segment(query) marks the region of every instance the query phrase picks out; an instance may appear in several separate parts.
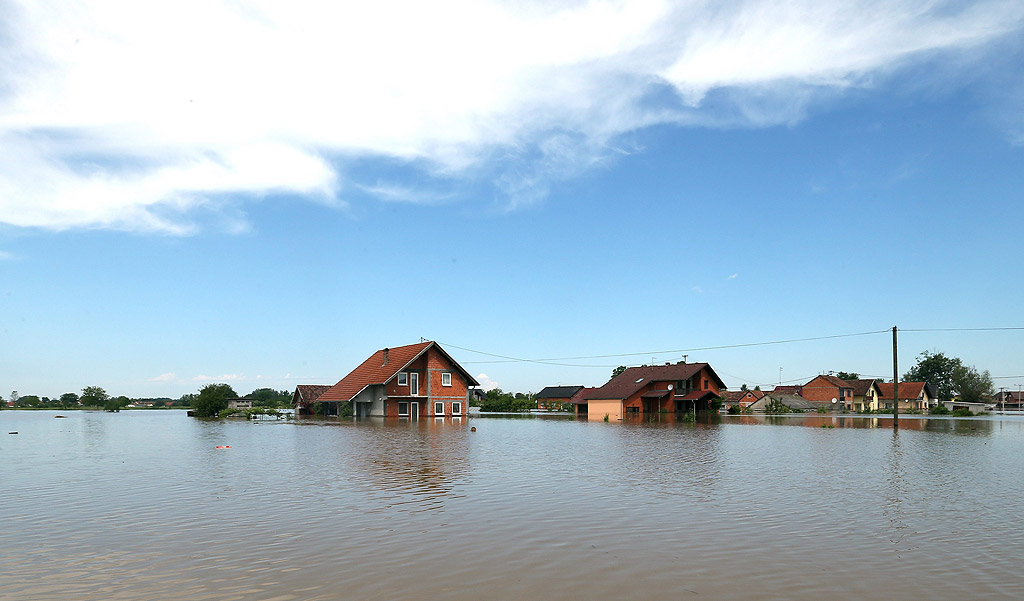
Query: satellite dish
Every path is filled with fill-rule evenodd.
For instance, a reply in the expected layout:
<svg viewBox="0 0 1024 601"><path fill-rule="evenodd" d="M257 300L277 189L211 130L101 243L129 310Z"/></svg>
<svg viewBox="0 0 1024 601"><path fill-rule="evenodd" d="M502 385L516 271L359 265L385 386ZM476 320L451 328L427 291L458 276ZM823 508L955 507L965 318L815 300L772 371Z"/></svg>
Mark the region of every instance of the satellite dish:
<svg viewBox="0 0 1024 601"><path fill-rule="evenodd" d="M835 404L836 403L839 401L835 398L832 398L831 401L831 403Z"/></svg>

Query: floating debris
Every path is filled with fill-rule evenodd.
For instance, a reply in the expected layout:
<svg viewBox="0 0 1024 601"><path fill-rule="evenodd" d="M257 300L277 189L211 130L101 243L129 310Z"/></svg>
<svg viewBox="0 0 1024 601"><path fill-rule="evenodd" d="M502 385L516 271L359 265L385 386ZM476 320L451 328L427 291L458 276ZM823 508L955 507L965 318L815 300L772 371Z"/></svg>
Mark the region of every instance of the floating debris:
<svg viewBox="0 0 1024 601"><path fill-rule="evenodd" d="M219 449L228 449L232 448L228 445L220 445L222 446L217 446L214 448Z"/></svg>

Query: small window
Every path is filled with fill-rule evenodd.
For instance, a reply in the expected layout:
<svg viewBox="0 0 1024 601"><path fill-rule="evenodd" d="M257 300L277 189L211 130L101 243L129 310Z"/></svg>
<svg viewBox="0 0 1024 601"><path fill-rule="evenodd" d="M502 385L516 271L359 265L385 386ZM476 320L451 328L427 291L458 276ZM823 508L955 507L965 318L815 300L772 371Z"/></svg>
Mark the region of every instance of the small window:
<svg viewBox="0 0 1024 601"><path fill-rule="evenodd" d="M452 386L452 374L449 372L444 372L441 374L442 386Z"/></svg>
<svg viewBox="0 0 1024 601"><path fill-rule="evenodd" d="M461 415L462 413L461 407L461 403L459 402L453 402L452 405L452 414L455 415Z"/></svg>
<svg viewBox="0 0 1024 601"><path fill-rule="evenodd" d="M409 416L409 402L398 402L398 412L399 416Z"/></svg>
<svg viewBox="0 0 1024 601"><path fill-rule="evenodd" d="M708 380L704 379L706 380L703 380L703 388L704 390L708 390L709 386L708 384Z"/></svg>
<svg viewBox="0 0 1024 601"><path fill-rule="evenodd" d="M434 411L435 415L444 415L444 403L442 402L435 402L435 406Z"/></svg>
<svg viewBox="0 0 1024 601"><path fill-rule="evenodd" d="M397 386L408 386L408 374L405 372L400 372L398 375L398 381Z"/></svg>

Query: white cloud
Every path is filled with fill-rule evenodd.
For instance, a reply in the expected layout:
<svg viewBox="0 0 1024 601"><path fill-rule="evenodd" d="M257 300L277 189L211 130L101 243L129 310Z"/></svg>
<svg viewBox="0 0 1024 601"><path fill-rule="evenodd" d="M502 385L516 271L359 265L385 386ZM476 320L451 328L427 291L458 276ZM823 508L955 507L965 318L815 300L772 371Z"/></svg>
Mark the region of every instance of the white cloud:
<svg viewBox="0 0 1024 601"><path fill-rule="evenodd" d="M218 382L241 381L249 380L246 376L238 374L224 374L224 375L213 377L205 375L194 376L193 381L204 382Z"/></svg>
<svg viewBox="0 0 1024 601"><path fill-rule="evenodd" d="M172 372L168 372L160 375L149 379L148 381L153 382L168 382L177 380L177 374Z"/></svg>
<svg viewBox="0 0 1024 601"><path fill-rule="evenodd" d="M617 136L654 124L754 126L797 121L819 97L866 85L916 60L982 46L1022 29L1024 5L1014 0L986 0L965 4L919 0L875 0L712 3L648 0L539 3L377 1L359 3L181 0L176 2L26 3L5 6L6 30L0 42L0 68L0 222L24 227L99 227L187 234L195 229L197 212L212 209L223 195L289 193L343 208L346 185L391 201L423 200L413 187L343 181L353 160L389 158L427 178L484 178L507 197L510 208L543 197L550 182L572 176L617 153Z"/></svg>
<svg viewBox="0 0 1024 601"><path fill-rule="evenodd" d="M489 378L485 373L481 373L476 376L476 380L480 383L480 388L486 391L494 389L499 387L498 383Z"/></svg>
<svg viewBox="0 0 1024 601"><path fill-rule="evenodd" d="M0 250L0 261L5 261L14 260L15 256L12 253L5 251Z"/></svg>
<svg viewBox="0 0 1024 601"><path fill-rule="evenodd" d="M733 280L738 278L739 277L739 273L735 273L728 276L727 280Z"/></svg>

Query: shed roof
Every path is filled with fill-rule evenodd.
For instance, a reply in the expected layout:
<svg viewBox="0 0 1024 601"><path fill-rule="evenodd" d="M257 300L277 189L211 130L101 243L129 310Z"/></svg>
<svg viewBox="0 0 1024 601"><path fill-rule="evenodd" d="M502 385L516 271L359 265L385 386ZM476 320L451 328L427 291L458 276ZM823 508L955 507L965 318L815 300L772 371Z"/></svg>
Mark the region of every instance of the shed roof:
<svg viewBox="0 0 1024 601"><path fill-rule="evenodd" d="M292 397L296 402L304 406L310 405L315 402L326 392L332 387L329 385L297 385Z"/></svg>
<svg viewBox="0 0 1024 601"><path fill-rule="evenodd" d="M577 392L583 388L583 386L547 386L534 396L535 399L557 398L570 398Z"/></svg>

